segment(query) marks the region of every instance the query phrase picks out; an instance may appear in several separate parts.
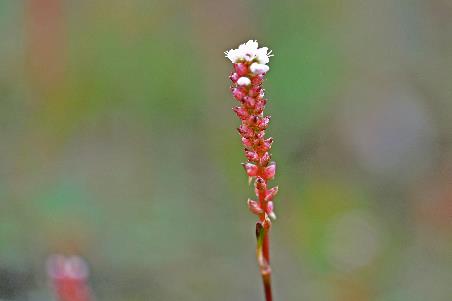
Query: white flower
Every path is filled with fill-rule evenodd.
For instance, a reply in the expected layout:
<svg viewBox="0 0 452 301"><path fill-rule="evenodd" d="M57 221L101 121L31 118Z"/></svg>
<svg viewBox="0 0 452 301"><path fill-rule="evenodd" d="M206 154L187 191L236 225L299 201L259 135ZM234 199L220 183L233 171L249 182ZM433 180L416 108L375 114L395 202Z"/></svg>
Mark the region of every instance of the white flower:
<svg viewBox="0 0 452 301"><path fill-rule="evenodd" d="M264 64L254 63L252 63L250 67L251 72L255 74L263 74L267 72L268 72L269 68L270 67Z"/></svg>
<svg viewBox="0 0 452 301"><path fill-rule="evenodd" d="M237 80L237 84L241 86L247 86L251 84L251 80L247 77L241 77Z"/></svg>
<svg viewBox="0 0 452 301"><path fill-rule="evenodd" d="M267 47L264 47L257 49L256 56L257 61L261 64L267 64L269 61L269 57L273 55L271 49L269 52Z"/></svg>
<svg viewBox="0 0 452 301"><path fill-rule="evenodd" d="M242 61L252 62L255 61L261 64L267 64L269 61L269 57L272 56L271 51L269 52L267 47L258 48L258 42L254 40L249 40L249 41L239 46L238 49L232 49L225 52L227 58L231 60L232 63L236 63Z"/></svg>

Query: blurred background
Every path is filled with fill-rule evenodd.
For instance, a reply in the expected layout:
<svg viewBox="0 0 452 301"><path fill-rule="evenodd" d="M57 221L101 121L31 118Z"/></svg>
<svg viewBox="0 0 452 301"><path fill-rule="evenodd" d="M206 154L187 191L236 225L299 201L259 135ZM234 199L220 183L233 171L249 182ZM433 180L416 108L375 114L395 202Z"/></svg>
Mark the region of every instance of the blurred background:
<svg viewBox="0 0 452 301"><path fill-rule="evenodd" d="M103 300L264 300L255 257L254 217L248 212L245 200L253 194L240 163L245 160L236 128L239 122L230 108L236 104L229 92L231 65L222 52L254 38L275 52L265 86L270 101L266 111L273 116L269 132L275 138L273 157L279 166L275 182L281 189L275 203L277 218L271 233L275 300L326 301L452 301L452 2L448 0L378 1L278 0L231 1L64 0L0 1L0 300L57 300L59 278L66 273L90 291L91 297L59 298L64 301Z"/></svg>

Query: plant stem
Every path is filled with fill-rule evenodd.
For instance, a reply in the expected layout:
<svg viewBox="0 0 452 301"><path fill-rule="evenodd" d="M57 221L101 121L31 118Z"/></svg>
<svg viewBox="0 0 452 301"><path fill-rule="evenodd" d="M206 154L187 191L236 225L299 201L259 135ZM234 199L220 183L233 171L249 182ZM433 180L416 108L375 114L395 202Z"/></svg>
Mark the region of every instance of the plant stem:
<svg viewBox="0 0 452 301"><path fill-rule="evenodd" d="M261 222L256 223L257 250L257 258L262 278L264 288L265 298L266 301L272 301L271 274L270 262L269 245L269 233L268 229L264 229Z"/></svg>

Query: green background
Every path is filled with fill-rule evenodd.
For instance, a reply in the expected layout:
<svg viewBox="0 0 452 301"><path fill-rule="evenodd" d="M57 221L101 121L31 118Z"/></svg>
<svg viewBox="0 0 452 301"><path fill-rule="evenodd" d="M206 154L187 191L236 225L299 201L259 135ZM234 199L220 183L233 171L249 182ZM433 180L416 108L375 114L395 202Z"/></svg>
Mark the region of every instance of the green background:
<svg viewBox="0 0 452 301"><path fill-rule="evenodd" d="M232 66L222 53L252 38L274 51L265 85L269 102L266 112L273 116L269 131L274 140L273 157L278 167L275 183L281 188L274 207L278 218L273 224L271 247L275 300L326 301L450 301L452 297L452 189L452 5L448 0L412 1L312 1L207 1L40 0L0 1L0 286L0 300L55 300L44 265L50 254L81 255L90 266L89 284L97 300L264 300L255 257L254 218L246 208L246 198L253 196L240 163L245 160L236 130L239 122L230 108L236 104L229 92L228 76Z"/></svg>

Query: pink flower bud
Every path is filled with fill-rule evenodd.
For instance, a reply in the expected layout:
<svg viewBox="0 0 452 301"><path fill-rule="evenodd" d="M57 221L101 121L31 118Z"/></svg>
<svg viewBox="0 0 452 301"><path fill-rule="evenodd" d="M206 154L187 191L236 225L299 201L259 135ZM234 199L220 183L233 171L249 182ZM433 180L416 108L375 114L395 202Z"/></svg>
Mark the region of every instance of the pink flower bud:
<svg viewBox="0 0 452 301"><path fill-rule="evenodd" d="M256 96L260 95L262 88L259 86L256 86L252 87L249 91L248 95L252 97L258 97Z"/></svg>
<svg viewBox="0 0 452 301"><path fill-rule="evenodd" d="M276 187L274 187L266 191L265 201L268 202L272 201L277 194L279 189L277 185ZM273 206L273 203L272 204Z"/></svg>
<svg viewBox="0 0 452 301"><path fill-rule="evenodd" d="M241 139L244 146L248 148L252 148L253 146L253 144L251 140L244 137L241 138L243 139Z"/></svg>
<svg viewBox="0 0 452 301"><path fill-rule="evenodd" d="M276 170L276 164L274 163L272 164L271 164L264 169L264 175L263 175L265 179L269 180L274 178Z"/></svg>
<svg viewBox="0 0 452 301"><path fill-rule="evenodd" d="M269 214L272 212L273 212L274 208L273 202L271 201L270 200L267 204L266 209L266 213Z"/></svg>
<svg viewBox="0 0 452 301"><path fill-rule="evenodd" d="M254 131L250 128L245 125L241 124L239 128L237 128L238 131L241 136L249 139L253 137L254 135Z"/></svg>
<svg viewBox="0 0 452 301"><path fill-rule="evenodd" d="M270 154L267 152L265 152L260 161L260 165L262 166L266 166L270 160L271 158Z"/></svg>
<svg viewBox="0 0 452 301"><path fill-rule="evenodd" d="M240 77L237 73L230 73L232 74L228 77L230 78L232 82L236 83L237 81Z"/></svg>
<svg viewBox="0 0 452 301"><path fill-rule="evenodd" d="M265 131L262 130L262 131L257 132L256 134L256 138L258 139L262 139L265 135Z"/></svg>
<svg viewBox="0 0 452 301"><path fill-rule="evenodd" d="M250 151L245 151L245 154L248 160L251 161L257 161L259 158L258 154L256 152Z"/></svg>
<svg viewBox="0 0 452 301"><path fill-rule="evenodd" d="M249 114L247 110L241 107L234 107L232 110L236 113L239 118L243 120L247 119L249 116Z"/></svg>
<svg viewBox="0 0 452 301"><path fill-rule="evenodd" d="M252 85L255 86L253 85L258 85L262 84L263 80L263 75L258 75L254 76L251 80Z"/></svg>
<svg viewBox="0 0 452 301"><path fill-rule="evenodd" d="M271 118L271 116L266 116L260 119L259 120L256 125L257 125L257 126L260 130L264 130L264 129L268 128L269 123Z"/></svg>
<svg viewBox="0 0 452 301"><path fill-rule="evenodd" d="M256 201L249 199L248 198L247 204L250 211L254 214L259 215L265 212L263 210Z"/></svg>
<svg viewBox="0 0 452 301"><path fill-rule="evenodd" d="M269 217L273 220L276 220L276 215L273 210L273 202L269 202L269 204L267 204L267 213ZM271 209L270 211L269 207L271 203Z"/></svg>
<svg viewBox="0 0 452 301"><path fill-rule="evenodd" d="M273 142L273 140L271 137L265 140L264 141L261 149L264 151L268 151L270 149Z"/></svg>
<svg viewBox="0 0 452 301"><path fill-rule="evenodd" d="M249 177L253 177L257 175L258 171L258 166L254 165L256 164L248 163L242 163L243 166L246 172Z"/></svg>
<svg viewBox="0 0 452 301"><path fill-rule="evenodd" d="M242 63L236 63L235 65L234 63L234 68L238 75L240 76L244 76L248 74L249 72L248 66L246 64Z"/></svg>
<svg viewBox="0 0 452 301"><path fill-rule="evenodd" d="M232 91L233 96L239 101L242 101L245 95L239 88L234 88Z"/></svg>
<svg viewBox="0 0 452 301"><path fill-rule="evenodd" d="M244 105L248 107L249 108L253 108L255 106L256 102L257 101L253 98L248 96L244 96L243 99L243 101Z"/></svg>

